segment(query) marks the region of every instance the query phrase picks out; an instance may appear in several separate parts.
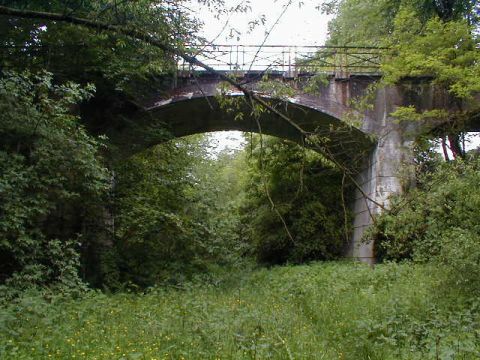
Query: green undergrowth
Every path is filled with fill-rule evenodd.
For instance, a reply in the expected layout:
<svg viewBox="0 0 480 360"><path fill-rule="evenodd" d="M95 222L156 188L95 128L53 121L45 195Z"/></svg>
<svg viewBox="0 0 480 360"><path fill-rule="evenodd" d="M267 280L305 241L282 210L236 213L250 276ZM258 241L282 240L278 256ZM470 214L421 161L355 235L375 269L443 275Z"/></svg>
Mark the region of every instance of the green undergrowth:
<svg viewBox="0 0 480 360"><path fill-rule="evenodd" d="M154 288L143 294L133 293L104 294L93 292L77 300L29 294L0 309L0 359L312 359L478 359L480 355L479 301L457 296L454 289L443 286L443 271L432 266L405 264L383 264L372 268L364 264L346 263L314 263L310 265L277 267L269 269L246 269L199 280L179 288Z"/></svg>

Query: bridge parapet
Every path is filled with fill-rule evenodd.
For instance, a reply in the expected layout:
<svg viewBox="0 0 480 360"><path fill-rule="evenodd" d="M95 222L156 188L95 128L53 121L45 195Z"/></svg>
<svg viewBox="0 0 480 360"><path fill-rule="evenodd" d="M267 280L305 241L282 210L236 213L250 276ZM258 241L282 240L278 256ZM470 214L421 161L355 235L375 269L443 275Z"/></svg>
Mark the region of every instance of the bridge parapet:
<svg viewBox="0 0 480 360"><path fill-rule="evenodd" d="M334 75L338 78L346 78L351 74L378 74L380 70L380 65L386 49L375 47L331 46L299 45L295 46L287 45L246 45L242 44L234 45L212 44L194 46L189 50L200 60L218 71L225 71L243 73L254 71L266 73L271 72L281 73L286 77L294 78L300 75L324 73ZM180 75L188 74L193 71L202 71L202 69L180 61L178 65Z"/></svg>

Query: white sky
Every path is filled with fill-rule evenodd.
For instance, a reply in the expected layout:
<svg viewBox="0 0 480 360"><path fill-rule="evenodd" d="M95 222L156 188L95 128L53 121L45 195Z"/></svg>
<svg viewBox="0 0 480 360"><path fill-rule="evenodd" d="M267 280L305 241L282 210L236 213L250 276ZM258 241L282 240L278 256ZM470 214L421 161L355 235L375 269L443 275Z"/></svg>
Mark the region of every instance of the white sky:
<svg viewBox="0 0 480 360"><path fill-rule="evenodd" d="M228 44L243 44L258 45L262 43L265 36L265 32L271 28L282 12L289 0L225 0L226 8L234 7L240 3L250 3L251 9L248 13L232 14L229 20L229 15L223 15L217 20L208 7L199 5L194 2L191 6L197 17L203 20L204 24L203 36L210 41L214 39L221 33L215 43ZM298 6L299 0L294 0L268 37L267 44L272 45L323 45L326 39L329 16L324 15L315 8L321 0L304 0L303 6ZM265 25L256 27L253 31L249 32L249 22L259 18L265 16ZM240 39L237 39L237 33L233 38L229 37L231 27L241 32ZM228 25L222 34L222 29L228 21Z"/></svg>

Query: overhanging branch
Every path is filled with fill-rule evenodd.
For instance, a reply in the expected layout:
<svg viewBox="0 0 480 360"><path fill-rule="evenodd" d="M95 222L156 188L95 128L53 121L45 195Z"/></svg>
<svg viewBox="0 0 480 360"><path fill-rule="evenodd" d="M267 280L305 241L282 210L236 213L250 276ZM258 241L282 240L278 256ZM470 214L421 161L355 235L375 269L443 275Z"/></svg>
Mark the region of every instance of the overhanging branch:
<svg viewBox="0 0 480 360"><path fill-rule="evenodd" d="M13 17L45 20L50 21L58 21L77 25L92 29L113 32L141 41L156 47L166 52L177 56L183 59L192 65L201 67L208 72L214 74L224 81L241 91L247 96L284 120L297 129L304 137L308 134L287 116L277 110L262 99L253 92L227 76L219 72L196 58L179 49L169 45L149 34L132 28L122 27L101 22L57 13L23 10L0 6L0 15L4 15Z"/></svg>
<svg viewBox="0 0 480 360"><path fill-rule="evenodd" d="M0 6L0 15L20 18L33 19L37 19L49 21L55 21L78 25L97 31L105 31L117 33L143 42L158 48L166 52L179 57L183 59L191 65L200 67L208 72L217 76L222 80L228 83L242 92L247 98L252 100L287 122L297 130L303 137L307 138L310 134L302 128L286 115L278 110L256 94L254 91L250 90L227 76L209 66L196 58L179 49L165 43L154 36L142 31L133 28L123 27L106 23L68 15L59 13L55 13L27 10L23 10ZM365 193L361 187L355 180L352 175L347 172L347 175L353 183L356 188L361 192L364 197L383 209L386 210L384 206L373 199ZM334 156L317 145L315 148L331 160L345 172L346 168L336 160Z"/></svg>

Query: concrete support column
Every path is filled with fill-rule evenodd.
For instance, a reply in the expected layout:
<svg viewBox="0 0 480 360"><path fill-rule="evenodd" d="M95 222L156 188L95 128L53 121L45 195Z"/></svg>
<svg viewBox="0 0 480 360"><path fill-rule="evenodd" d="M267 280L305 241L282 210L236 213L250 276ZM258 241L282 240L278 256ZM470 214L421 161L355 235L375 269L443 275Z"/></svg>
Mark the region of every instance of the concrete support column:
<svg viewBox="0 0 480 360"><path fill-rule="evenodd" d="M356 180L362 190L356 190L353 206L354 216L354 228L349 256L371 264L375 263L374 244L361 242L364 232L373 222L372 218L382 212L382 208L379 204L386 208L389 208L389 197L394 194L398 194L402 192L409 176L409 169L403 165L412 161L411 142L405 138L405 129L389 116L394 109L400 98L396 90L387 88L379 90L377 97L376 113L372 124L364 124L365 128L370 129L374 128L378 139L377 146L370 155L363 171L359 173Z"/></svg>

